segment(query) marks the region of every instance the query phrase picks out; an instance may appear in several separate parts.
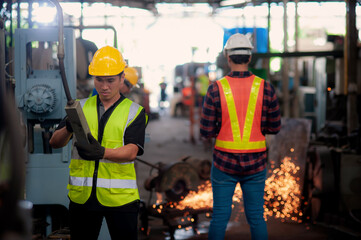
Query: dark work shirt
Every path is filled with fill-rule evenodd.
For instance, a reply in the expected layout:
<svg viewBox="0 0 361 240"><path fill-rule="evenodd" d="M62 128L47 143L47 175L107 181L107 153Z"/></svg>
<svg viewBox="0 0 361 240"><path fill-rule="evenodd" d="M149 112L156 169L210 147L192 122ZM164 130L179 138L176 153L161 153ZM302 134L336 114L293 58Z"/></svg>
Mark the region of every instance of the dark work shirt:
<svg viewBox="0 0 361 240"><path fill-rule="evenodd" d="M213 150L213 162L215 166L222 171L232 174L245 175L254 174L263 170L266 168L267 156L267 152L247 153L233 153L225 152L215 149ZM200 133L202 137L207 138L217 137L222 124L222 115L219 89L217 83L214 82L209 86L203 105L200 124ZM279 132L281 124L281 118L278 100L273 87L269 82L264 81L264 89L261 124L261 131L263 135L270 134L275 134ZM232 72L227 76L237 78L242 82L242 78L246 78L254 75L248 71L246 72Z"/></svg>

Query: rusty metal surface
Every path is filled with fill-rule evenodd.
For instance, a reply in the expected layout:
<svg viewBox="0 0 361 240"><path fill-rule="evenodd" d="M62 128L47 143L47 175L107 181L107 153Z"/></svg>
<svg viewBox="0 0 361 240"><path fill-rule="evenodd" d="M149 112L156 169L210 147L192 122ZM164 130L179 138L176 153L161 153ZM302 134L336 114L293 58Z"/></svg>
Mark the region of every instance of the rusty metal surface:
<svg viewBox="0 0 361 240"><path fill-rule="evenodd" d="M194 167L187 163L183 162L177 162L166 167L161 173L161 177L159 185L157 189L158 192L165 192L168 199L174 201L180 200L180 196L186 196L189 190L195 191L198 189L199 183L199 178L198 174L194 168Z"/></svg>
<svg viewBox="0 0 361 240"><path fill-rule="evenodd" d="M56 239L60 240L59 239L63 240L67 239L71 239L70 234L70 229L68 228L62 228L64 229L60 229L53 232L46 238L51 239Z"/></svg>
<svg viewBox="0 0 361 240"><path fill-rule="evenodd" d="M271 135L267 136L268 152L268 167L279 167L285 157L291 157L292 161L301 169L297 173L297 177L299 177L299 183L302 190L303 186L308 149L311 131L311 120L307 119L297 118L290 119L286 118L282 118L281 129L279 133L275 135Z"/></svg>
<svg viewBox="0 0 361 240"><path fill-rule="evenodd" d="M211 160L207 159L200 159L189 156L189 157L184 158L182 161L186 162L190 164L194 167L197 172L199 176L202 180L206 180L210 178L211 168L212 163Z"/></svg>

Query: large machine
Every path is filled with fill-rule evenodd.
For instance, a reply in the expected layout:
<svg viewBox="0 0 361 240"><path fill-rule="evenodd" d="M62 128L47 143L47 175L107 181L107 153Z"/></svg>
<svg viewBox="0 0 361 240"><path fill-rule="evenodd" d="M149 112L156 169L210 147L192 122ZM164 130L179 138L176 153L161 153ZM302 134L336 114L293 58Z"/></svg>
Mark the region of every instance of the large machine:
<svg viewBox="0 0 361 240"><path fill-rule="evenodd" d="M55 150L50 147L49 140L55 127L65 116L64 107L67 101L63 88L58 62L56 58L56 45L59 31L55 28L47 29L16 29L15 34L15 77L16 81L15 94L17 105L23 115L23 120L27 127L27 137L26 146L28 153L28 159L26 165L25 197L34 204L35 213L34 220L39 220L39 226L50 224L47 228L40 227L39 233L45 235L53 230L67 225L66 218L68 202L66 185L68 181L68 167L70 159L71 143L63 148ZM64 29L65 62L65 69L71 94L75 95L76 86L75 39L73 29Z"/></svg>

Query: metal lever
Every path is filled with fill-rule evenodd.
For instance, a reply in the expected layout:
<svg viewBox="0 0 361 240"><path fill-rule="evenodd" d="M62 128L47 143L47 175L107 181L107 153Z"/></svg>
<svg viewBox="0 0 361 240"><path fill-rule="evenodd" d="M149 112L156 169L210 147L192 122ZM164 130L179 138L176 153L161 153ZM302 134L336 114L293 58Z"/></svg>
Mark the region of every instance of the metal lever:
<svg viewBox="0 0 361 240"><path fill-rule="evenodd" d="M68 101L65 110L68 116L72 126L77 141L82 142L89 143L87 136L90 131L86 119L79 102L72 99L69 89L68 83L66 77L64 63L64 49L63 18L63 12L61 6L57 0L48 0L56 6L58 15L58 37L59 41L58 50L58 55L60 72L65 93Z"/></svg>

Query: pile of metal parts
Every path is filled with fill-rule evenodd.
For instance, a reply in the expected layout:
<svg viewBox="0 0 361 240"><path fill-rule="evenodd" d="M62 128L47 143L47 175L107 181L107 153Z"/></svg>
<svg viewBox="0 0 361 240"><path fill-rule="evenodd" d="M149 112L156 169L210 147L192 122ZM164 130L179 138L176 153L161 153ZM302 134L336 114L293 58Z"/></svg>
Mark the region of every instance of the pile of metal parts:
<svg viewBox="0 0 361 240"><path fill-rule="evenodd" d="M168 227L171 239L174 239L174 234L176 229L186 228L191 226L194 232L197 230L198 214L207 214L207 216L212 212L211 208L194 209L190 206L182 210L176 208L176 203L180 201L186 197L190 191L197 191L200 184L210 178L211 164L211 160L202 160L188 156L187 156L174 163L170 164L159 163L155 165L146 162L140 159L136 160L148 165L154 169L158 170L156 174L152 175L146 179L144 185L145 189L153 193L155 191L158 196L164 194L165 200L158 203L151 203L152 194L149 197L148 203L142 202L140 214L141 226L141 231L147 235L149 235L149 224L148 226L149 217L161 218L163 220L163 224Z"/></svg>

